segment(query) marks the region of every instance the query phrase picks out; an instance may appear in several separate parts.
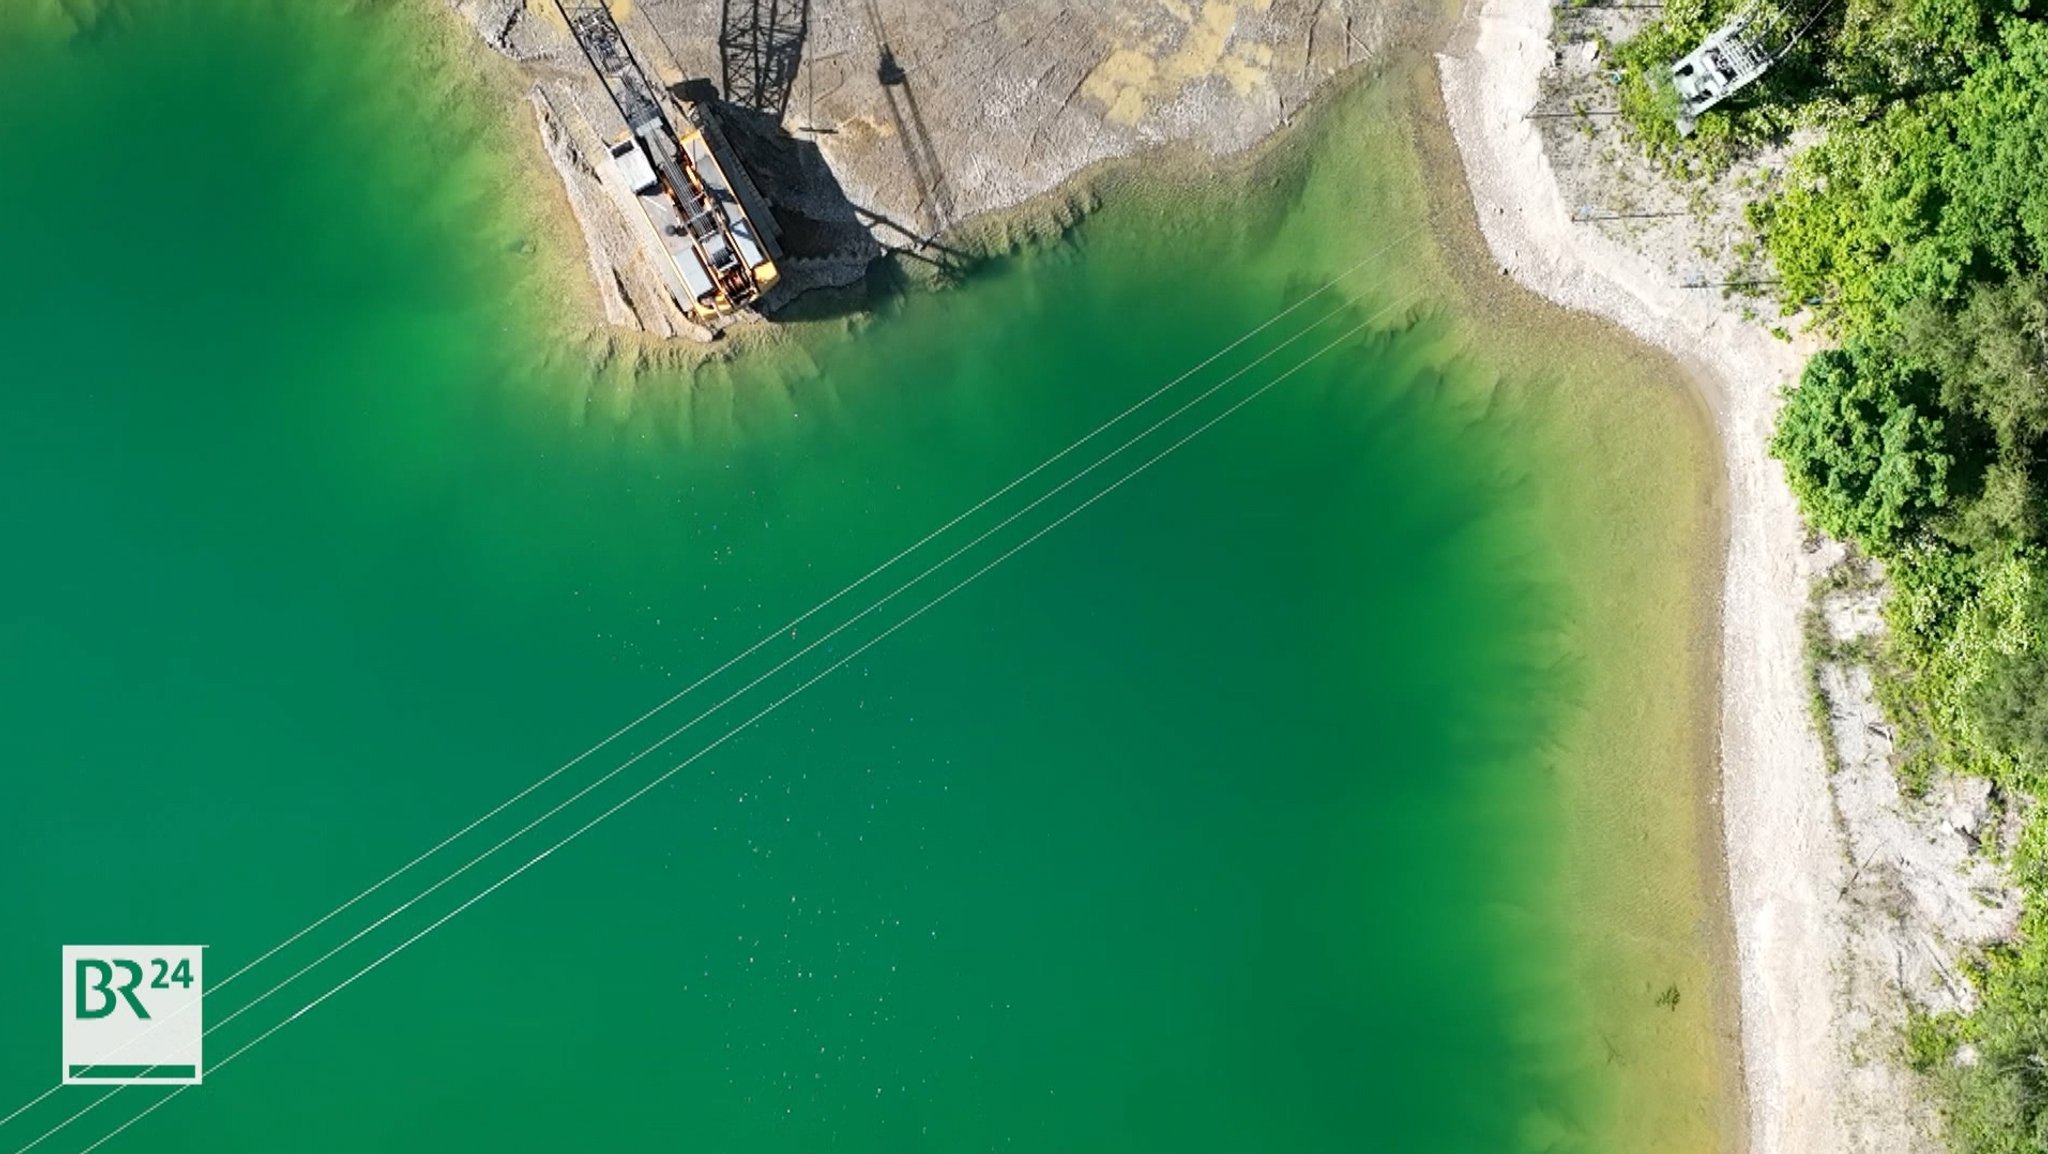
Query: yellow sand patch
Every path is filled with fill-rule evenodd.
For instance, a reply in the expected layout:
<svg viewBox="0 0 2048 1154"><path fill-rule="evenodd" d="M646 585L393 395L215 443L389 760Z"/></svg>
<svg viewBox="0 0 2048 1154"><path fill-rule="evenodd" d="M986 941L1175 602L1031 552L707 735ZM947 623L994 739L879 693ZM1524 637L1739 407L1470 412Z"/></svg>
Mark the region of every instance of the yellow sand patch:
<svg viewBox="0 0 2048 1154"><path fill-rule="evenodd" d="M1091 72L1082 85L1081 92L1106 106L1106 120L1128 126L1136 123L1144 113L1147 94L1157 80L1158 64L1153 57L1142 51L1126 48L1115 51Z"/></svg>
<svg viewBox="0 0 2048 1154"><path fill-rule="evenodd" d="M896 136L893 126L876 115L858 115L839 120L834 124L835 134L846 147L856 147L871 142Z"/></svg>
<svg viewBox="0 0 2048 1154"><path fill-rule="evenodd" d="M652 67L655 74L653 78L656 83L664 87L671 87L681 84L687 77L678 64L671 57L666 63L662 60L649 57L643 57Z"/></svg>
<svg viewBox="0 0 2048 1154"><path fill-rule="evenodd" d="M1230 83L1238 97L1246 97L1267 81L1273 54L1270 45L1257 44L1223 59L1217 69Z"/></svg>
<svg viewBox="0 0 2048 1154"><path fill-rule="evenodd" d="M1160 0L1163 8L1186 26L1179 36L1169 38L1179 46L1168 55L1161 41L1116 47L1084 80L1080 92L1103 105L1107 122L1127 126L1137 124L1152 103L1173 98L1188 85L1216 75L1224 78L1239 97L1247 96L1267 82L1272 58L1271 46L1251 43L1232 51L1229 43L1236 27L1239 5L1225 0L1204 0L1196 10L1185 0ZM1271 0L1249 0L1255 9L1264 10Z"/></svg>
<svg viewBox="0 0 2048 1154"><path fill-rule="evenodd" d="M1191 25L1183 41L1181 49L1165 62L1160 70L1162 84L1176 91L1189 82L1206 76L1215 71L1221 61L1236 19L1236 5L1228 3L1212 2L1204 5L1198 20Z"/></svg>

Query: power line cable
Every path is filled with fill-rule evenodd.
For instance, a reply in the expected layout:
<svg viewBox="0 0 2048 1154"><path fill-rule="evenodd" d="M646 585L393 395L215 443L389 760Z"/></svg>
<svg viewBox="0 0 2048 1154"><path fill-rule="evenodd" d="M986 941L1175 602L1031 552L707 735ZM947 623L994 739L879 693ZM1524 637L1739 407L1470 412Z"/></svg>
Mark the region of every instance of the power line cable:
<svg viewBox="0 0 2048 1154"><path fill-rule="evenodd" d="M1421 229L1424 225L1418 224L1403 231L1387 242L1332 276L1298 300L1233 340L1195 365L1119 412L1054 454L898 552L860 577L779 628L764 635L749 647L629 722L559 767L535 781L385 876L233 972L219 982L210 984L208 995L217 993L258 966L296 943L456 842L594 755L607 748L620 738L787 633L791 632L813 617L1009 493L1167 393L1322 295L1375 260L1399 246ZM0 1119L0 1128L5 1126L63 1089L66 1083L60 1082ZM158 1022L129 1043L133 1043L165 1023ZM377 926L388 920L395 913L378 921ZM642 751L643 756L661 743Z"/></svg>
<svg viewBox="0 0 2048 1154"><path fill-rule="evenodd" d="M1348 302L1336 308L1127 440L1051 490L954 551L868 607L631 758L367 926L202 1032L202 1040L385 924L564 809L606 783L670 741L850 627L1089 474L1329 320L1350 309ZM37 1143L81 1118L124 1090L128 1084L117 1085L37 1139ZM106 1057L110 1058L184 1012L158 1021Z"/></svg>
<svg viewBox="0 0 2048 1154"><path fill-rule="evenodd" d="M890 627L630 795L297 1010L211 1067L216 1073L338 993L620 811L794 698L1092 505L1314 361L1367 328L1375 320L1405 300L1383 308L1203 424ZM180 1086L78 1153L89 1154L191 1088L189 1084ZM39 1138L15 1153L22 1154L43 1140Z"/></svg>

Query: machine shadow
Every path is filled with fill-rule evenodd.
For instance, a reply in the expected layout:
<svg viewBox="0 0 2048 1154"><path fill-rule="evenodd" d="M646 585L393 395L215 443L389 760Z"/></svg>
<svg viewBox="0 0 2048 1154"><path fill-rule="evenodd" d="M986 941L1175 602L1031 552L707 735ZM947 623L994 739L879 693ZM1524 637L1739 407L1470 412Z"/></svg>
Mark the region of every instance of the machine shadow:
<svg viewBox="0 0 2048 1154"><path fill-rule="evenodd" d="M784 254L788 288L778 299L765 302L767 311L783 321L825 319L865 311L878 302L906 290L915 279L955 281L975 262L970 256L851 201L815 141L790 133L778 115L728 100L705 79L675 85L670 92L680 100L708 109L721 127L727 144L749 173L772 214ZM923 277L912 276L911 265L925 266Z"/></svg>
<svg viewBox="0 0 2048 1154"><path fill-rule="evenodd" d="M785 113L802 60L809 24L810 0L722 0L719 45L724 99L732 104L781 119Z"/></svg>

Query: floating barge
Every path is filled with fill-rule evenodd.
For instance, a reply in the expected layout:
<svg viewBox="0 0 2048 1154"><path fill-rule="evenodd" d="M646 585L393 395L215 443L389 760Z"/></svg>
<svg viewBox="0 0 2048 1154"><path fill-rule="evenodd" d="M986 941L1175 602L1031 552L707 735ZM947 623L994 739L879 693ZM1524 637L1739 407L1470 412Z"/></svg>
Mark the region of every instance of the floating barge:
<svg viewBox="0 0 2048 1154"><path fill-rule="evenodd" d="M652 84L636 62L607 6L597 0L556 0L559 8L628 128L608 145L614 169L653 231L657 268L679 307L701 321L713 322L754 304L780 277L775 263L779 253L768 214L750 180L734 158L706 107L689 105L680 117L686 129L679 133Z"/></svg>

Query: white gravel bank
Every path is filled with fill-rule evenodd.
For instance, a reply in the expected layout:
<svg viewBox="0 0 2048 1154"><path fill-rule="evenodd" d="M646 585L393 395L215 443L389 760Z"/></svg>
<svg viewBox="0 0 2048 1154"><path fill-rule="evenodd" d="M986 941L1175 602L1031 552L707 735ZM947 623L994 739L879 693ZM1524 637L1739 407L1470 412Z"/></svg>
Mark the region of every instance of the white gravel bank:
<svg viewBox="0 0 2048 1154"><path fill-rule="evenodd" d="M1737 948L1750 1149L1759 1154L1822 1154L1843 1149L1846 1063L1838 1006L1838 959L1843 955L1845 858L1820 747L1806 719L1800 619L1810 579L1795 502L1765 448L1780 391L1800 370L1801 352L1738 315L1713 293L1686 292L1648 258L1572 221L1528 112L1537 102L1539 75L1552 58L1547 0L1473 0L1448 50L1437 59L1442 89L1485 241L1507 275L1561 306L1603 315L1692 365L1714 411L1727 471L1729 536L1722 610L1723 651L1720 747L1727 872Z"/></svg>

